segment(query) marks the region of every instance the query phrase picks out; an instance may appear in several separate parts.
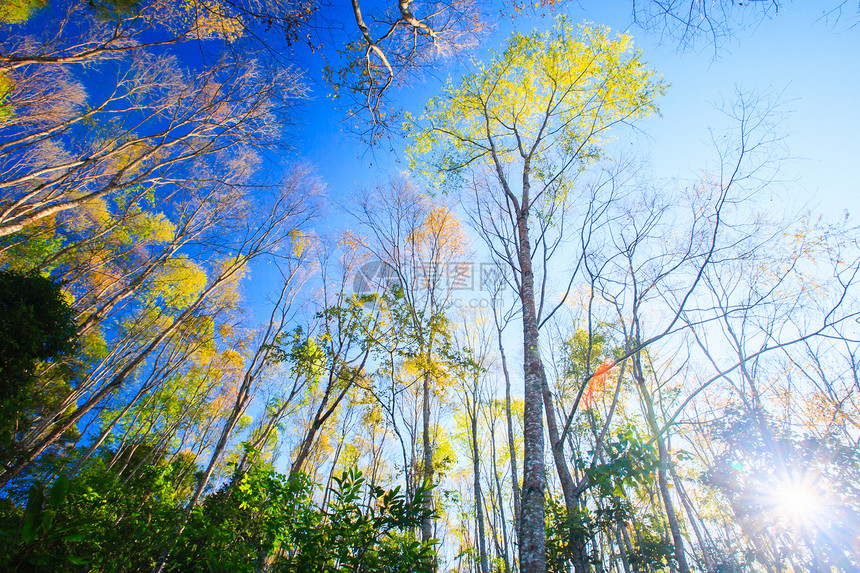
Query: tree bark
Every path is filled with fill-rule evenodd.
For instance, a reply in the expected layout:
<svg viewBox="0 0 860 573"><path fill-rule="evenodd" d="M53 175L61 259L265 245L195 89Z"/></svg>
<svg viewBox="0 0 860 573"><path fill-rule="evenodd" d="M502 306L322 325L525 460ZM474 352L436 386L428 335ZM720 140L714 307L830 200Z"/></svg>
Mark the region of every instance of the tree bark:
<svg viewBox="0 0 860 573"><path fill-rule="evenodd" d="M564 457L563 441L560 436L556 419L553 399L547 381L545 372L542 368L541 374L543 401L546 412L547 428L551 445L551 449L564 498L570 537L569 542L572 550L575 573L589 573L591 569L586 552L586 538L573 530L572 521L579 508L579 493Z"/></svg>
<svg viewBox="0 0 860 573"><path fill-rule="evenodd" d="M523 313L524 375L524 460L519 541L520 568L523 573L546 573L545 523L544 511L545 505L545 480L542 384L542 366L540 354L538 325L534 287L534 278L527 218L529 213L521 211L517 215L518 239L518 256L521 272L520 296ZM527 205L528 198L526 190L523 205Z"/></svg>
<svg viewBox="0 0 860 573"><path fill-rule="evenodd" d="M471 437L473 468L473 483L478 534L479 568L480 573L489 573L489 568L487 559L486 542L486 537L482 499L482 491L480 479L480 462L477 435L477 398L473 404L473 410L471 413Z"/></svg>
<svg viewBox="0 0 860 573"><path fill-rule="evenodd" d="M423 481L425 487L432 487L434 476L432 442L430 434L431 415L430 402L430 387L432 378L428 364L423 376L422 422L423 422L422 434L423 456ZM433 519L429 513L422 518L421 527L422 542L429 542L433 537ZM432 510L433 506L433 499L431 495L426 495L424 502L425 509Z"/></svg>

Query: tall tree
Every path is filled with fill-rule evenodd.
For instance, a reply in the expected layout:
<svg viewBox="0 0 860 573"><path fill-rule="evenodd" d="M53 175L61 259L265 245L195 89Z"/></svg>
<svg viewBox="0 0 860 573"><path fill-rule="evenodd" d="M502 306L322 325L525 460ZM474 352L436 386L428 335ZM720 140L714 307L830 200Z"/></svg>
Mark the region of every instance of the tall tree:
<svg viewBox="0 0 860 573"><path fill-rule="evenodd" d="M91 384L84 385L84 393L74 395L83 401L72 411L60 410L43 431L36 432L26 443L14 460L9 460L0 476L0 483L5 484L19 473L87 414L111 395L127 385L135 372L160 348L178 334L191 322L199 319L199 313L240 277L250 262L273 253L292 240L295 230L306 224L314 211L313 203L308 198L313 195L314 183L297 170L264 204L261 197L256 207L259 211L253 214L248 203L238 203L232 229L221 228L230 231L219 246L212 245L211 276L202 273L196 289L179 304L171 308L169 313L161 313L159 307L145 306L141 309L146 336L134 338L121 355L108 361L104 373L97 368Z"/></svg>
<svg viewBox="0 0 860 573"><path fill-rule="evenodd" d="M544 528L545 472L544 464L543 381L539 336L542 309L536 299L534 244L542 239L529 232L532 221L545 218L574 193L574 181L581 168L600 155L600 145L609 127L647 115L655 109L654 99L664 90L662 85L644 65L626 36L611 37L605 28L584 28L579 38L564 20L551 33L512 36L505 52L488 66L468 76L430 103L415 129L412 151L413 167L449 180L471 173L480 174L477 192L495 197L506 216L499 250L507 254L506 261L512 268L522 311L524 356L524 459L520 527L520 567L525 573L546 571Z"/></svg>
<svg viewBox="0 0 860 573"><path fill-rule="evenodd" d="M434 484L435 423L433 417L445 377L446 362L450 359L450 330L446 312L450 300L452 283L461 278L457 274L466 257L466 239L458 219L445 205L435 204L408 181L392 180L387 189L381 189L361 199L356 216L369 237L360 240L372 260L369 264L380 265L379 281L375 286L380 289L380 301L386 309L387 318L395 329L391 348L401 361L418 373L421 395L421 473L425 487ZM422 541L426 542L433 538L433 526L429 510L422 528ZM432 496L427 496L427 504L433 504Z"/></svg>

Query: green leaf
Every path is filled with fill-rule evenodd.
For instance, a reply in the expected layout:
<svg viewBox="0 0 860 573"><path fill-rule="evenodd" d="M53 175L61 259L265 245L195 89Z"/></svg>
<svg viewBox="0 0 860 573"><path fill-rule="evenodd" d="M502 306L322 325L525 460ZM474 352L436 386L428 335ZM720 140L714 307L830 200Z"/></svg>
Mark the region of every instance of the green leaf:
<svg viewBox="0 0 860 573"><path fill-rule="evenodd" d="M68 477L64 475L60 475L52 486L49 495L49 502L51 506L58 507L62 502L68 493L70 488L70 481Z"/></svg>

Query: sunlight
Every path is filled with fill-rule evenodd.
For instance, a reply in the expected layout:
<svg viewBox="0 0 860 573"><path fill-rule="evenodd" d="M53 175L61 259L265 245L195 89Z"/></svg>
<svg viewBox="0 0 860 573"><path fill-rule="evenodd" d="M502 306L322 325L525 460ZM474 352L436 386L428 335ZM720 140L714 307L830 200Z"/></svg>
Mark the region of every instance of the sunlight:
<svg viewBox="0 0 860 573"><path fill-rule="evenodd" d="M773 502L774 510L778 515L792 522L799 522L808 521L816 515L822 506L822 497L819 491L811 484L788 480L774 484L774 488L770 496Z"/></svg>

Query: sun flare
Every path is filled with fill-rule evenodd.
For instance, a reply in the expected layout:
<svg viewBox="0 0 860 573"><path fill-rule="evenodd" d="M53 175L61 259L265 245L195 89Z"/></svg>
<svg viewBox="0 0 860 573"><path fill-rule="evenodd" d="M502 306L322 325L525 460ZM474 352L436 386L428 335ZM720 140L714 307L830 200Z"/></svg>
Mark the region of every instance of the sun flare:
<svg viewBox="0 0 860 573"><path fill-rule="evenodd" d="M822 498L820 493L812 484L790 481L775 483L772 492L772 498L775 512L780 516L794 522L807 521L815 516L822 504Z"/></svg>

